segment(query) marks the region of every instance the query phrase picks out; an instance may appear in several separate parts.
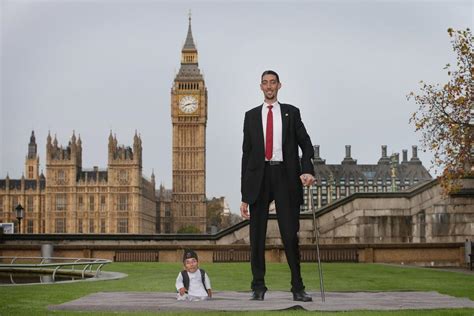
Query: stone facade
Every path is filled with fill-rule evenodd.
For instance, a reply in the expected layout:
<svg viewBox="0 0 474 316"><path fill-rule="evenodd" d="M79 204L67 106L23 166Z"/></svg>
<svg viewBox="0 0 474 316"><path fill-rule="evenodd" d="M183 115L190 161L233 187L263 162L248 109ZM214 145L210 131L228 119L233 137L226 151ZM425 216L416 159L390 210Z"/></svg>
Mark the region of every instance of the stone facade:
<svg viewBox="0 0 474 316"><path fill-rule="evenodd" d="M39 159L36 150L36 141L32 132L25 165L27 178L23 177L19 180L5 179L0 181L0 222L12 222L16 220L13 210L18 203L25 207L25 216L22 221L21 233L30 233L156 233L157 208L155 194L155 179L147 180L142 175L142 149L141 138L135 133L133 148L118 145L117 140L111 133L109 137L107 170L100 170L96 167L90 170L82 169L82 141L73 134L67 146L60 146L56 138L47 137L46 156L46 175L38 175Z"/></svg>
<svg viewBox="0 0 474 316"><path fill-rule="evenodd" d="M474 179L463 179L464 190L459 193L444 197L437 180L422 183L405 192L387 193L357 193L317 211L317 217L319 224L322 244L330 244L347 243L354 244L375 243L379 244L402 243L444 243L463 242L474 237L474 196L472 192L474 185ZM299 237L309 243L313 235L313 221L303 221Z"/></svg>

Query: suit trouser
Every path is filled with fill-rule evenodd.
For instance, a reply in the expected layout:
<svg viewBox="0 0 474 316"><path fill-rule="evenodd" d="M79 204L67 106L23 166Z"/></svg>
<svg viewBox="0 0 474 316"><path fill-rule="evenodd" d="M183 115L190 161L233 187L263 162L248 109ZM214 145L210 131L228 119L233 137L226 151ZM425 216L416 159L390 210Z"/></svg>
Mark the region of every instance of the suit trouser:
<svg viewBox="0 0 474 316"><path fill-rule="evenodd" d="M269 205L272 200L275 200L275 204L279 228L286 255L287 261L291 271L291 291L295 292L304 289L300 268L300 255L297 234L299 230L299 206L291 206L286 171L283 164L275 165L270 165L266 162L263 180L259 195L255 203L250 206L250 234L251 256L251 265L253 277L251 288L254 290L266 290L264 278L266 269L265 264L265 245Z"/></svg>

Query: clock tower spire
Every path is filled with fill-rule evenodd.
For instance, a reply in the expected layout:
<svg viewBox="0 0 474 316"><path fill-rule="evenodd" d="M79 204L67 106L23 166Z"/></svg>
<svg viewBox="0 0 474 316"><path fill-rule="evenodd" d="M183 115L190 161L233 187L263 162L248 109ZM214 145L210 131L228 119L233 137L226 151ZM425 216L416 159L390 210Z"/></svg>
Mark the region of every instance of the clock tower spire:
<svg viewBox="0 0 474 316"><path fill-rule="evenodd" d="M171 227L173 233L181 230L206 232L206 147L207 99L207 89L198 64L198 52L194 42L191 24L191 15L189 15L189 22L187 36L181 52L181 63L179 71L174 80L171 92L171 113L173 132L173 168L172 173L173 177Z"/></svg>

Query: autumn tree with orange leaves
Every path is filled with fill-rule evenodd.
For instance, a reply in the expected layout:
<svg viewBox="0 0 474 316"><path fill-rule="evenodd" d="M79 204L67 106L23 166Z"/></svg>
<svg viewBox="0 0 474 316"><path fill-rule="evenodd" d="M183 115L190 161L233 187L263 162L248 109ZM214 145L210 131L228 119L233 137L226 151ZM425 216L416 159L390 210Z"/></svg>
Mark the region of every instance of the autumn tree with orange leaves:
<svg viewBox="0 0 474 316"><path fill-rule="evenodd" d="M432 151L434 155L433 164L435 168L441 170L439 177L441 185L445 194L457 191L461 188L460 179L464 177L474 175L473 151L474 129L473 120L470 116L474 114L474 99L472 94L474 89L473 79L474 75L473 62L474 58L473 45L473 36L470 29L460 30L454 30L450 28L448 31L453 49L457 56L457 62L455 68L448 64L445 68L450 80L442 86L438 84L434 85L421 81L420 94L411 93L407 95L408 100L413 99L418 106L418 110L411 115L410 122L414 125L417 132L421 132L422 137L421 142L424 149Z"/></svg>

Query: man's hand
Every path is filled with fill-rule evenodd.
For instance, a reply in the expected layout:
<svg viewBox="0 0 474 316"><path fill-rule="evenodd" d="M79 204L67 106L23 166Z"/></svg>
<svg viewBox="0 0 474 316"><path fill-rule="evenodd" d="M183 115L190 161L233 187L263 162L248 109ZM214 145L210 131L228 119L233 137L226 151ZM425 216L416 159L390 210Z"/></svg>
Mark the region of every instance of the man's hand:
<svg viewBox="0 0 474 316"><path fill-rule="evenodd" d="M249 219L250 217L250 215L248 207L248 203L242 202L240 207L241 215L244 219Z"/></svg>
<svg viewBox="0 0 474 316"><path fill-rule="evenodd" d="M183 286L182 288L179 289L179 293L181 297L182 296L185 294L186 290Z"/></svg>
<svg viewBox="0 0 474 316"><path fill-rule="evenodd" d="M304 186L308 186L312 185L315 181L315 179L313 175L309 174L305 173L307 174L302 174L300 177L301 181L303 185Z"/></svg>

